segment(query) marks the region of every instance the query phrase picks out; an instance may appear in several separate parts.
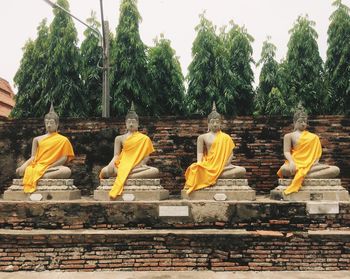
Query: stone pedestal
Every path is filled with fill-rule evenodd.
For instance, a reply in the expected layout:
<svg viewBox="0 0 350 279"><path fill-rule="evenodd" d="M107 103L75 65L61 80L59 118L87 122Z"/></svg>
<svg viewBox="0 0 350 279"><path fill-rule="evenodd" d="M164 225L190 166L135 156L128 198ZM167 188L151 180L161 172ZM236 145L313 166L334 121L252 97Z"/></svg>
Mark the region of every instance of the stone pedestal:
<svg viewBox="0 0 350 279"><path fill-rule="evenodd" d="M4 200L23 201L30 201L53 200L73 200L81 198L81 193L73 183L73 179L40 179L37 184L37 190L33 193L29 194L23 192L23 179L13 179L12 185L4 192L3 197Z"/></svg>
<svg viewBox="0 0 350 279"><path fill-rule="evenodd" d="M207 187L199 190L194 191L188 195L184 189L181 192L182 199L195 200L207 200L226 201L231 200L235 201L242 200L255 200L255 192L248 184L248 179L218 179L216 183L212 186Z"/></svg>
<svg viewBox="0 0 350 279"><path fill-rule="evenodd" d="M305 179L299 192L286 195L282 192L292 183L292 179L279 179L279 186L274 189L270 192L271 199L279 200L294 201L349 201L349 194L347 190L341 186L341 179Z"/></svg>
<svg viewBox="0 0 350 279"><path fill-rule="evenodd" d="M142 201L163 200L169 198L169 191L164 189L160 184L160 179L128 179L125 184L122 194L115 199L117 201ZM111 200L109 196L109 192L114 184L115 178L109 179L100 179L100 185L94 192L94 199L102 201L107 201Z"/></svg>

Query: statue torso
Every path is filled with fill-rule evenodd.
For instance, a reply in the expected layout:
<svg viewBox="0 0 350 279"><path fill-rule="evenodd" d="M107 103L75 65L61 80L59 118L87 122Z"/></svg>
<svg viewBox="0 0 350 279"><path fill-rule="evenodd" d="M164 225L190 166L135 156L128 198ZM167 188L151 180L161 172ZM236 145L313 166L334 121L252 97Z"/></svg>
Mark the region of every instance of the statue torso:
<svg viewBox="0 0 350 279"><path fill-rule="evenodd" d="M210 149L215 139L217 134L215 133L209 132L207 133L202 135L204 144L203 148L204 148L207 153Z"/></svg>

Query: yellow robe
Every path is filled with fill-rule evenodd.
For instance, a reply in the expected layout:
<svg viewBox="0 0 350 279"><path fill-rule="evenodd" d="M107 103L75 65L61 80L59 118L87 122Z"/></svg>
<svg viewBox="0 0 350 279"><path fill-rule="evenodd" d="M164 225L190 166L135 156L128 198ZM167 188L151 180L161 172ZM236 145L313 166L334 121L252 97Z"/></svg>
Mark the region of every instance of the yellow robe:
<svg viewBox="0 0 350 279"><path fill-rule="evenodd" d="M219 131L216 136L212 144L208 153L203 157L203 161L198 163L194 163L187 168L185 175L186 182L185 187L187 190L187 194L190 194L192 191L201 189L215 184L218 178L221 174L228 160L231 155L235 145L231 137L227 134Z"/></svg>
<svg viewBox="0 0 350 279"><path fill-rule="evenodd" d="M110 198L115 198L122 193L124 184L133 168L142 161L145 157L154 152L154 149L151 141L149 137L139 132L135 132L125 140L122 150L115 162L115 166L117 169L117 176L113 186L109 193Z"/></svg>
<svg viewBox="0 0 350 279"><path fill-rule="evenodd" d="M27 167L23 178L24 192L27 193L31 193L36 190L37 182L44 174L49 167L63 156L67 156L67 162L74 158L74 154L73 149L71 144L69 140L65 137L55 132L42 139L38 143L38 145L34 159Z"/></svg>
<svg viewBox="0 0 350 279"><path fill-rule="evenodd" d="M298 192L302 185L302 183L305 177L310 170L313 164L321 157L322 153L322 147L318 136L317 135L307 131L303 131L296 145L292 150L291 154L296 166L296 172L291 184L288 186L284 192L286 195L296 192ZM281 168L277 173L279 177L283 178ZM288 164L288 161L285 162Z"/></svg>

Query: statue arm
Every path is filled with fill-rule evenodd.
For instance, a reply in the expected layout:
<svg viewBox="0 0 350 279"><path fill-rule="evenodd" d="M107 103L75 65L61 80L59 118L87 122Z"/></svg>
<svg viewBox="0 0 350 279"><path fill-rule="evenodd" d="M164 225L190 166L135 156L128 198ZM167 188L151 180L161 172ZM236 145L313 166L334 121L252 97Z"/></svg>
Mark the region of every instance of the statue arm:
<svg viewBox="0 0 350 279"><path fill-rule="evenodd" d="M119 136L115 138L114 145L114 155L112 159L108 165L109 173L113 173L114 168L115 166L115 162L118 158L122 148L122 140L120 136Z"/></svg>
<svg viewBox="0 0 350 279"><path fill-rule="evenodd" d="M199 136L197 139L197 161L198 163L202 162L203 158L204 150L204 140L202 136Z"/></svg>
<svg viewBox="0 0 350 279"><path fill-rule="evenodd" d="M38 137L35 137L33 140L32 144L31 157L26 161L20 167L16 169L16 173L21 176L25 175L24 174L24 172L28 165L35 159L35 155L37 150L38 144Z"/></svg>
<svg viewBox="0 0 350 279"><path fill-rule="evenodd" d="M292 157L291 151L292 147L292 139L291 134L288 134L284 136L284 140L283 144L284 154L285 157L289 163L290 170L291 174L294 174L296 169L295 163Z"/></svg>
<svg viewBox="0 0 350 279"><path fill-rule="evenodd" d="M231 164L233 157L233 152L231 152L231 154L227 161L225 166L227 166Z"/></svg>

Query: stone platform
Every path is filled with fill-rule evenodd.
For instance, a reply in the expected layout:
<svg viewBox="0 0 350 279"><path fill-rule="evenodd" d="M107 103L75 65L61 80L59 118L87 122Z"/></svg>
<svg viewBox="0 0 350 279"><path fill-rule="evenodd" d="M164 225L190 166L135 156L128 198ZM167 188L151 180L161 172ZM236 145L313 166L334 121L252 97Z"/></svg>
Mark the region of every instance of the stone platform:
<svg viewBox="0 0 350 279"><path fill-rule="evenodd" d="M341 179L305 179L299 192L288 195L286 195L282 192L292 183L292 179L279 179L279 186L272 190L270 194L271 198L276 200L295 201L349 201L349 194L347 190L341 185Z"/></svg>
<svg viewBox="0 0 350 279"><path fill-rule="evenodd" d="M248 184L248 179L218 179L216 184L199 190L194 191L188 195L185 190L181 190L181 195L182 199L195 200L207 200L226 201L234 200L238 201L243 200L251 200L249 201L255 200L255 192Z"/></svg>
<svg viewBox="0 0 350 279"><path fill-rule="evenodd" d="M12 185L4 192L3 197L4 200L21 201L30 201L53 200L75 200L81 198L81 193L73 183L73 179L40 179L37 184L37 189L33 194L28 194L23 192L23 179L13 179Z"/></svg>
<svg viewBox="0 0 350 279"><path fill-rule="evenodd" d="M129 179L125 182L123 193L114 200L119 201L154 201L167 199L169 196L169 191L164 189L160 184L160 179ZM94 192L94 199L101 201L110 201L109 192L114 184L115 178L110 179L100 179L100 185Z"/></svg>

